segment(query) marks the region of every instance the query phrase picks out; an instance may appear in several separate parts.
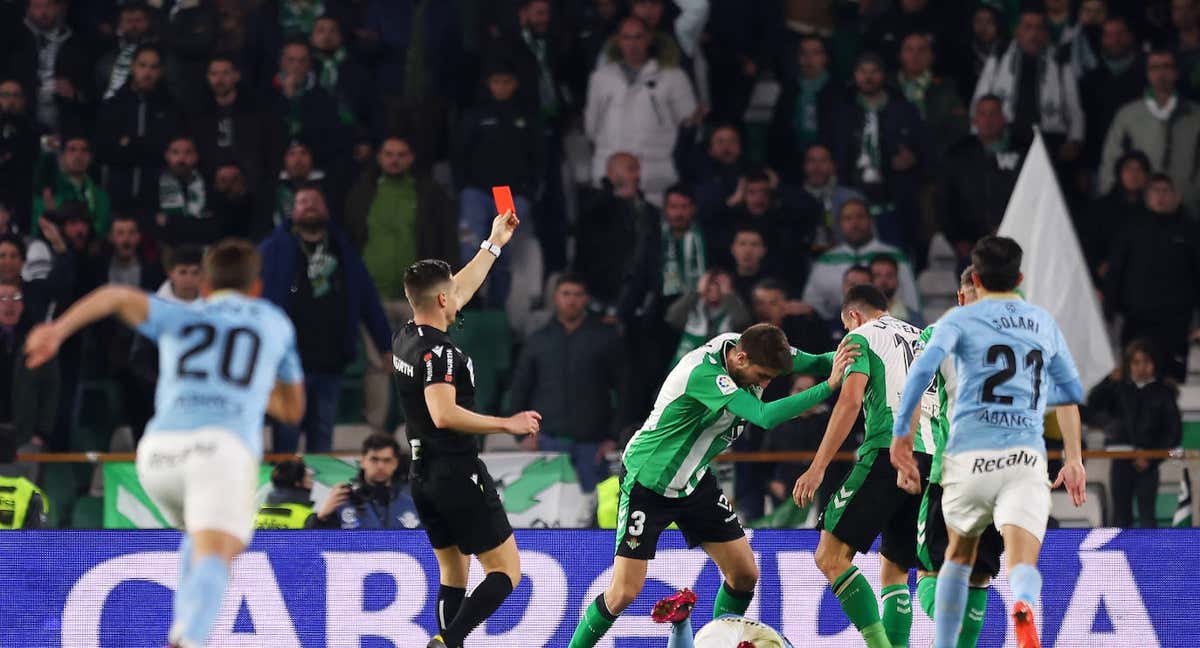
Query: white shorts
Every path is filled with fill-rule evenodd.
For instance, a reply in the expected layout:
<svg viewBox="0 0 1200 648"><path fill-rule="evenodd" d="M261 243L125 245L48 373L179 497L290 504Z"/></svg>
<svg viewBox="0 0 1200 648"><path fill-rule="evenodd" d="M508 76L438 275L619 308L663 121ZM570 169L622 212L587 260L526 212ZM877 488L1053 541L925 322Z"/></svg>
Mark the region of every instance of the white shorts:
<svg viewBox="0 0 1200 648"><path fill-rule="evenodd" d="M235 434L222 428L210 427L184 432L162 432L144 436L138 447L136 462L137 475L147 494L172 526L191 532L203 530L220 531L233 535L247 544L253 534L256 513L255 498L258 482L259 463Z"/></svg>
<svg viewBox="0 0 1200 648"><path fill-rule="evenodd" d="M1045 454L1029 448L1019 447L999 450L984 450L943 455L942 508L947 528L961 535L975 538L992 522L998 529L1006 525L1012 525L1026 530L1042 541L1052 505Z"/></svg>

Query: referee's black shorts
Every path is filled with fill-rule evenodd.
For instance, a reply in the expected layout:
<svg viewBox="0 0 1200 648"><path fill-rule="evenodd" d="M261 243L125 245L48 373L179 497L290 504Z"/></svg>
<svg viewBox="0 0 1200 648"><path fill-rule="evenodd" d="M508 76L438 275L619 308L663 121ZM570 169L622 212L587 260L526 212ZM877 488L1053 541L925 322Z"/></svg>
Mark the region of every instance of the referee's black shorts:
<svg viewBox="0 0 1200 648"><path fill-rule="evenodd" d="M504 543L513 532L492 478L481 460L470 456L444 456L440 457L423 457L412 465L412 496L419 516L433 548L440 549L455 546L464 554L475 555L489 551Z"/></svg>

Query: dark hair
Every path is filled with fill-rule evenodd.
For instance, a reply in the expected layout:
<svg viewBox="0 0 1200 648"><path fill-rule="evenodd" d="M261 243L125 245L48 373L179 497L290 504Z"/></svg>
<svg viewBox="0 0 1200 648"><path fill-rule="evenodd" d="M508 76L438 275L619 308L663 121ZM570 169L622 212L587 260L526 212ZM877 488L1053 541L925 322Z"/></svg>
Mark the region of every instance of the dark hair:
<svg viewBox="0 0 1200 648"><path fill-rule="evenodd" d="M118 14L122 14L134 11L140 12L149 17L151 16L151 10L144 2L138 1L129 1L131 2L126 2L120 6Z"/></svg>
<svg viewBox="0 0 1200 648"><path fill-rule="evenodd" d="M742 224L737 227L734 232L733 239L735 240L738 235L744 233L752 233L758 235L762 240L765 246L767 239L762 229L750 224Z"/></svg>
<svg viewBox="0 0 1200 648"><path fill-rule="evenodd" d="M672 195L676 195L688 199L691 203L695 204L696 202L695 192L690 185L683 183L676 183L667 188L664 193L664 207L667 199Z"/></svg>
<svg viewBox="0 0 1200 648"><path fill-rule="evenodd" d="M433 289L451 281L452 274L450 265L445 261L434 259L417 260L405 270L403 281L405 292L413 308L417 309L428 306L428 300Z"/></svg>
<svg viewBox="0 0 1200 648"><path fill-rule="evenodd" d="M134 62L143 52L151 51L158 55L161 65L165 60L165 56L161 47L154 43L143 43L136 47L130 60Z"/></svg>
<svg viewBox="0 0 1200 648"><path fill-rule="evenodd" d="M1164 173L1158 172L1151 175L1148 181L1148 185L1155 183L1166 183L1175 189L1175 184L1172 178L1168 175Z"/></svg>
<svg viewBox="0 0 1200 648"><path fill-rule="evenodd" d="M1127 152L1120 156L1116 161L1113 168L1114 177L1118 178L1118 185L1121 172L1126 164L1135 161L1142 165L1143 170L1147 173L1151 172L1152 167L1151 163L1147 155L1140 150L1136 149Z"/></svg>
<svg viewBox="0 0 1200 648"><path fill-rule="evenodd" d="M1122 369L1125 377L1128 378L1129 374L1129 368L1135 355L1141 353L1149 357L1151 361L1155 366L1155 373L1158 373L1159 364L1155 345L1149 340L1145 338L1137 338L1130 342L1123 350L1122 363Z"/></svg>
<svg viewBox="0 0 1200 648"><path fill-rule="evenodd" d="M763 290L764 291L777 291L787 294L787 288L780 280L770 277L758 281L753 287L753 291Z"/></svg>
<svg viewBox="0 0 1200 648"><path fill-rule="evenodd" d="M75 200L71 200L63 203L58 207L56 216L49 219L59 224L65 224L71 221L77 220L85 222L90 225L92 222L92 216L85 202Z"/></svg>
<svg viewBox="0 0 1200 648"><path fill-rule="evenodd" d="M888 307L888 301L883 292L872 284L857 284L848 290L844 299L842 307L843 312L857 308L867 307L875 311L886 311Z"/></svg>
<svg viewBox="0 0 1200 648"><path fill-rule="evenodd" d="M577 273L568 271L559 275L555 282L555 290L556 290L564 285L569 284L581 286L586 291L588 291L587 283L583 276Z"/></svg>
<svg viewBox="0 0 1200 648"><path fill-rule="evenodd" d="M732 130L738 137L740 142L743 138L740 126L733 122L723 121L713 125L712 129L709 134L705 144L711 145L712 140L715 133L721 130Z"/></svg>
<svg viewBox="0 0 1200 648"><path fill-rule="evenodd" d="M373 450L380 450L386 448L391 448L394 452L397 458L401 456L401 449L399 444L393 435L382 433L373 433L364 440L362 446L362 454L364 455Z"/></svg>
<svg viewBox="0 0 1200 648"><path fill-rule="evenodd" d="M133 222L140 229L140 221L136 216L128 212L115 212L110 219L110 226L118 222Z"/></svg>
<svg viewBox="0 0 1200 648"><path fill-rule="evenodd" d="M15 234L5 234L0 236L0 246L6 243L12 245L17 248L19 257L24 261L26 257L26 247L24 242L21 237Z"/></svg>
<svg viewBox="0 0 1200 648"><path fill-rule="evenodd" d="M277 488L284 488L295 487L305 478L307 471L307 467L304 461L298 458L283 461L279 463L273 468L270 479L273 486Z"/></svg>
<svg viewBox="0 0 1200 648"><path fill-rule="evenodd" d="M986 290L996 292L1006 292L1014 290L1020 282L1020 269L1023 253L1019 244L1009 237L986 236L978 241L971 255L971 261L980 282Z"/></svg>
<svg viewBox="0 0 1200 648"><path fill-rule="evenodd" d="M1004 100L999 96L992 93L988 93L981 96L974 102L977 107L979 103L986 101L990 101L995 102L1003 108Z"/></svg>
<svg viewBox="0 0 1200 648"><path fill-rule="evenodd" d="M877 254L871 257L869 261L868 267L875 265L877 263L883 263L889 265L898 272L899 270L899 264L895 258L888 254L884 254Z"/></svg>
<svg viewBox="0 0 1200 648"><path fill-rule="evenodd" d="M760 323L751 326L742 333L738 345L752 364L769 369L781 372L790 371L793 361L791 346L782 330L772 325Z"/></svg>
<svg viewBox="0 0 1200 648"><path fill-rule="evenodd" d="M973 275L975 273L975 269L973 265L969 265L961 272L959 279L960 287L969 287L974 288Z"/></svg>
<svg viewBox="0 0 1200 648"><path fill-rule="evenodd" d="M756 167L745 172L742 176L746 184L765 182L770 183L770 177L762 167Z"/></svg>
<svg viewBox="0 0 1200 648"><path fill-rule="evenodd" d="M316 17L313 21L313 25L322 20L334 22L337 26L340 33L342 30L342 21L334 14L327 13Z"/></svg>
<svg viewBox="0 0 1200 648"><path fill-rule="evenodd" d="M203 261L203 252L201 247L193 245L181 245L171 250L166 258L167 260L165 265L168 271L170 271L179 266L185 266L202 265Z"/></svg>
<svg viewBox="0 0 1200 648"><path fill-rule="evenodd" d="M869 203L865 200L858 198L849 198L843 202L838 211L837 216L839 219L849 206L854 205L860 205L867 214L869 218L874 218L874 214L872 214Z"/></svg>
<svg viewBox="0 0 1200 648"><path fill-rule="evenodd" d="M283 50L290 46L300 46L304 47L307 53L311 56L312 48L307 39L301 35L297 35L285 39L282 44L279 51L281 57L282 56Z"/></svg>
<svg viewBox="0 0 1200 648"><path fill-rule="evenodd" d="M253 286L261 271L261 256L257 248L246 240L235 238L226 238L210 247L204 259L203 265L208 284L212 290L233 289L231 290L247 291Z"/></svg>
<svg viewBox="0 0 1200 648"><path fill-rule="evenodd" d="M206 68L217 62L227 62L236 70L240 70L238 63L232 55L226 52L219 52L209 57Z"/></svg>
<svg viewBox="0 0 1200 648"><path fill-rule="evenodd" d="M1166 56L1171 58L1173 63L1177 65L1178 63L1178 58L1172 50L1159 47L1158 48L1154 48L1148 51L1145 56L1147 66L1151 57L1157 57Z"/></svg>
<svg viewBox="0 0 1200 648"><path fill-rule="evenodd" d="M870 276L871 274L869 267L861 265L856 264L851 266L844 271L842 278L844 279L852 273L862 273Z"/></svg>
<svg viewBox="0 0 1200 648"><path fill-rule="evenodd" d="M188 132L178 132L169 136L167 143L167 148L169 149L171 145L178 141L185 140L191 143L194 148L198 148L196 138Z"/></svg>

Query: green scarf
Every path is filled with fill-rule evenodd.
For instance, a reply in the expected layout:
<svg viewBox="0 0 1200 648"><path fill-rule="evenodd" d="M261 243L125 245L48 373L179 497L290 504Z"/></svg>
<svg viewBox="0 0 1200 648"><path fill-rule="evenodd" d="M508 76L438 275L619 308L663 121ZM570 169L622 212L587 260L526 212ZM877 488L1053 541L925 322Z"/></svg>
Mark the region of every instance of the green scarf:
<svg viewBox="0 0 1200 648"><path fill-rule="evenodd" d="M346 49L342 47L331 53L318 53L317 58L320 68L318 74L318 85L336 99L339 119L343 125L350 126L355 125L357 119L347 100L338 92L337 87L339 79L339 69L341 65L347 58Z"/></svg>
<svg viewBox="0 0 1200 648"><path fill-rule="evenodd" d="M168 171L164 171L160 175L159 181L160 211L171 217L203 218L206 199L204 183L200 174L193 172L192 178L185 187L177 177Z"/></svg>
<svg viewBox="0 0 1200 648"><path fill-rule="evenodd" d="M548 50L546 39L535 37L529 29L522 29L522 37L534 55L538 63L539 71L539 103L543 117L551 121L558 115L558 102L555 90L555 84L548 57Z"/></svg>
<svg viewBox="0 0 1200 648"><path fill-rule="evenodd" d="M703 237L700 228L695 224L680 238L676 238L664 222L662 228L663 251L662 286L662 295L667 296L679 295L684 293L697 283L700 277L706 271L706 262Z"/></svg>
<svg viewBox="0 0 1200 648"><path fill-rule="evenodd" d="M917 107L922 118L926 118L926 95L928 90L931 85L933 77L931 72L928 70L916 77L909 77L902 73L898 76L899 84L906 99Z"/></svg>
<svg viewBox="0 0 1200 648"><path fill-rule="evenodd" d="M297 235L301 251L306 259L306 268L307 276L311 284L314 298L320 298L329 294L333 288L331 279L338 267L338 261L335 255L330 252L328 237L314 243L308 243Z"/></svg>
<svg viewBox="0 0 1200 648"><path fill-rule="evenodd" d="M301 34L307 35L311 33L315 19L325 14L325 6L323 0L281 0L279 8L279 23L285 38Z"/></svg>
<svg viewBox="0 0 1200 648"><path fill-rule="evenodd" d="M857 102L864 112L864 121L861 138L861 150L855 166L859 171L861 181L867 185L879 184L883 182L883 167L882 154L880 146L880 132L879 113L887 104L888 98L885 92L882 100L876 105L868 104L860 94L855 97Z"/></svg>
<svg viewBox="0 0 1200 648"><path fill-rule="evenodd" d="M829 78L829 73L823 71L820 76L814 79L799 78L799 90L793 115L793 124L796 140L796 146L798 150L804 150L819 139L819 107L818 98Z"/></svg>

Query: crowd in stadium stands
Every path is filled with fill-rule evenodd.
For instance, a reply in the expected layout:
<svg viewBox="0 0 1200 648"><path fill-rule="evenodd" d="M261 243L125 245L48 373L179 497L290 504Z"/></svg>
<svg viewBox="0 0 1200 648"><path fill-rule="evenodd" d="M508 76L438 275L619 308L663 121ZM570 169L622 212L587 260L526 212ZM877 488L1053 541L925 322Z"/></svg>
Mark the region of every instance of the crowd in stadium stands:
<svg viewBox="0 0 1200 648"><path fill-rule="evenodd" d="M712 336L762 321L782 326L795 346L814 352L832 350L842 333L838 306L847 287L870 281L886 292L895 315L921 325L939 316L924 306L916 277L938 257L961 270L976 239L997 230L1036 128L1046 143L1103 307L1135 359L1093 395L1094 418L1124 429L1113 441L1154 448L1178 443L1166 379L1183 382L1200 277L1200 0L30 0L0 4L0 418L19 447L34 450L105 449L113 426L128 425L136 438L152 413L156 360L152 345L113 324L67 342L55 363L31 372L21 362L21 341L30 328L104 282L137 286L178 301L196 300L202 248L225 236L246 236L262 246L264 295L294 319L307 382L308 413L299 427L273 426L275 451L329 451L349 375L361 376L362 418L377 432L393 423L390 334L409 317L401 273L414 260L435 256L459 265L476 253L494 212L490 186L510 185L522 225L473 307L503 312L512 330L494 338L520 359L497 387L496 407L545 413L543 437L522 447L568 451L587 489L607 476L606 457L643 421L672 360ZM745 516L760 515L765 497L785 502L800 465L738 469L738 499ZM777 431L748 430L736 449L812 449L828 414L815 411ZM1124 500L1145 506L1157 466L1136 462L1113 469ZM111 421L81 419L86 393L97 383L111 386ZM805 387L812 376L772 384L767 399ZM1147 406L1165 421L1143 431Z"/></svg>

